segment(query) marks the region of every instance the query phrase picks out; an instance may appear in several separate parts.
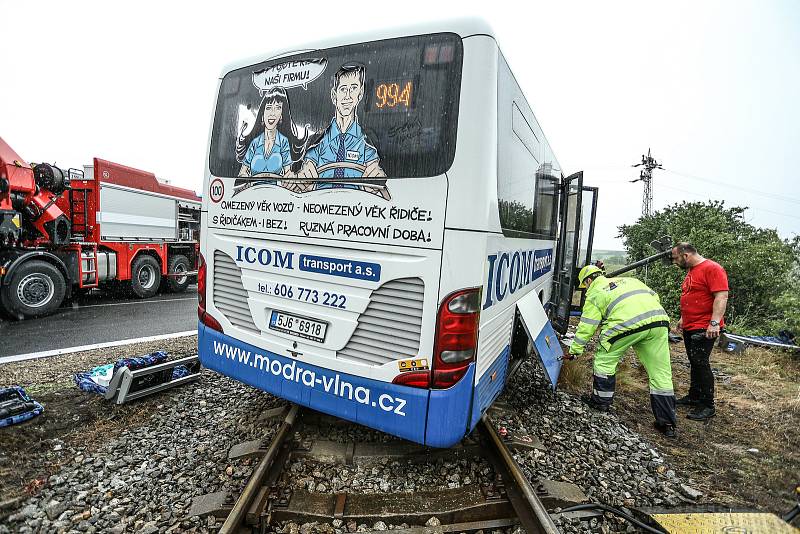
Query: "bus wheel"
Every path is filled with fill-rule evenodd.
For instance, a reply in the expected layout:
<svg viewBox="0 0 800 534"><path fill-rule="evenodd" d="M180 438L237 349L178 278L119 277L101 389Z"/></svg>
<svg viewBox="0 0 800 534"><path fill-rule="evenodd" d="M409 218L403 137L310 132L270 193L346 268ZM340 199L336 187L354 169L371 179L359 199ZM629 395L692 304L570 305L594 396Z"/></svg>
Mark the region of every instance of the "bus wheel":
<svg viewBox="0 0 800 534"><path fill-rule="evenodd" d="M48 262L37 260L33 260L25 263L15 271L9 284L2 287L2 303L8 314L15 318L44 316L54 312L62 304L66 291L66 284L62 273L54 266Z"/></svg>
<svg viewBox="0 0 800 534"><path fill-rule="evenodd" d="M189 261L187 257L182 255L175 255L170 258L168 265L168 273L172 275L189 272ZM169 276L166 281L168 290L175 293L184 292L187 288L189 284L189 276L185 274L181 276Z"/></svg>
<svg viewBox="0 0 800 534"><path fill-rule="evenodd" d="M157 292L161 282L161 276L160 267L157 261L152 256L144 255L140 255L134 259L131 268L131 288L136 296L143 299L153 297Z"/></svg>

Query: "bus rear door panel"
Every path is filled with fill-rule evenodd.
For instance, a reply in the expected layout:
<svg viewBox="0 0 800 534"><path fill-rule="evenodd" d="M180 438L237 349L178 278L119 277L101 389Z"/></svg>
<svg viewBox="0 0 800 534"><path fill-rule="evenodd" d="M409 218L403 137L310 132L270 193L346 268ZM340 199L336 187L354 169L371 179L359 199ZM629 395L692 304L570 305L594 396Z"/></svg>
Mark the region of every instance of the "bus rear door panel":
<svg viewBox="0 0 800 534"><path fill-rule="evenodd" d="M368 251L356 248L327 246L317 239L300 243L274 239L267 240L217 235L209 238L215 250L208 261L215 282L208 295L208 307L230 333L255 346L308 363L338 371L390 382L401 372L398 362L432 354L441 251L383 246ZM324 332L300 332L276 320L275 313L323 324Z"/></svg>

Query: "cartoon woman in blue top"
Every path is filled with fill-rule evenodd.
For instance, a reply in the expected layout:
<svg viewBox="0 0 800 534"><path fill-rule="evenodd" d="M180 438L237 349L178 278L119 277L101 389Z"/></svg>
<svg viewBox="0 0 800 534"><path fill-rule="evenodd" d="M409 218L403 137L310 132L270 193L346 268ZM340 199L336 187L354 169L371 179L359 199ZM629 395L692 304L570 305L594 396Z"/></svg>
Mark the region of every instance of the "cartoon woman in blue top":
<svg viewBox="0 0 800 534"><path fill-rule="evenodd" d="M297 132L297 128L291 118L290 108L286 91L280 87L275 87L265 94L260 105L255 124L249 133L242 133L237 140L236 150L237 160L242 164L238 176L243 177L261 177L274 179L248 183L248 185L276 184L279 178L291 178L296 175L292 170L292 164L301 162L305 147L305 134L301 139ZM263 129L258 126L263 124Z"/></svg>

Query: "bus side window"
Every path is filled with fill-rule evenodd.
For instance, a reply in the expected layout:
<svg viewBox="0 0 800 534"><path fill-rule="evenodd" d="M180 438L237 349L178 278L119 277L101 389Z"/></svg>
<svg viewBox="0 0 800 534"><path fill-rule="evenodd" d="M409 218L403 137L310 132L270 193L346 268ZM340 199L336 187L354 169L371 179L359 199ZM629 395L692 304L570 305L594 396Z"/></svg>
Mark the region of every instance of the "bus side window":
<svg viewBox="0 0 800 534"><path fill-rule="evenodd" d="M540 142L516 102L512 102L511 125L509 135L504 136L504 144L501 157L505 158L506 172L501 172L498 176L498 203L501 226L505 236L529 238L534 231L535 175L538 164L537 156L540 149Z"/></svg>
<svg viewBox="0 0 800 534"><path fill-rule="evenodd" d="M536 173L536 188L534 206L534 233L540 236L547 238L554 239L556 235L557 225L558 195L558 189L559 181L553 174L551 164L545 163L540 166Z"/></svg>

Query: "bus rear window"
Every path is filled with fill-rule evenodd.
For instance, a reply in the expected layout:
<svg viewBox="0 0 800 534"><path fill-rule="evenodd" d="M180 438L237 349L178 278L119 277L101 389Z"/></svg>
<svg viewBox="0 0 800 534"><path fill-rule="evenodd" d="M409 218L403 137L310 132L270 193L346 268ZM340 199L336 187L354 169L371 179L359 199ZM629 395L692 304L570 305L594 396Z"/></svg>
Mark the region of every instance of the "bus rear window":
<svg viewBox="0 0 800 534"><path fill-rule="evenodd" d="M310 180L342 182L341 187L385 183L385 179L434 176L446 172L454 160L462 60L462 44L459 35L445 33L385 40L309 52L264 62L228 73L222 81L214 119L209 162L211 173L217 176L257 177L275 180L300 192Z"/></svg>

